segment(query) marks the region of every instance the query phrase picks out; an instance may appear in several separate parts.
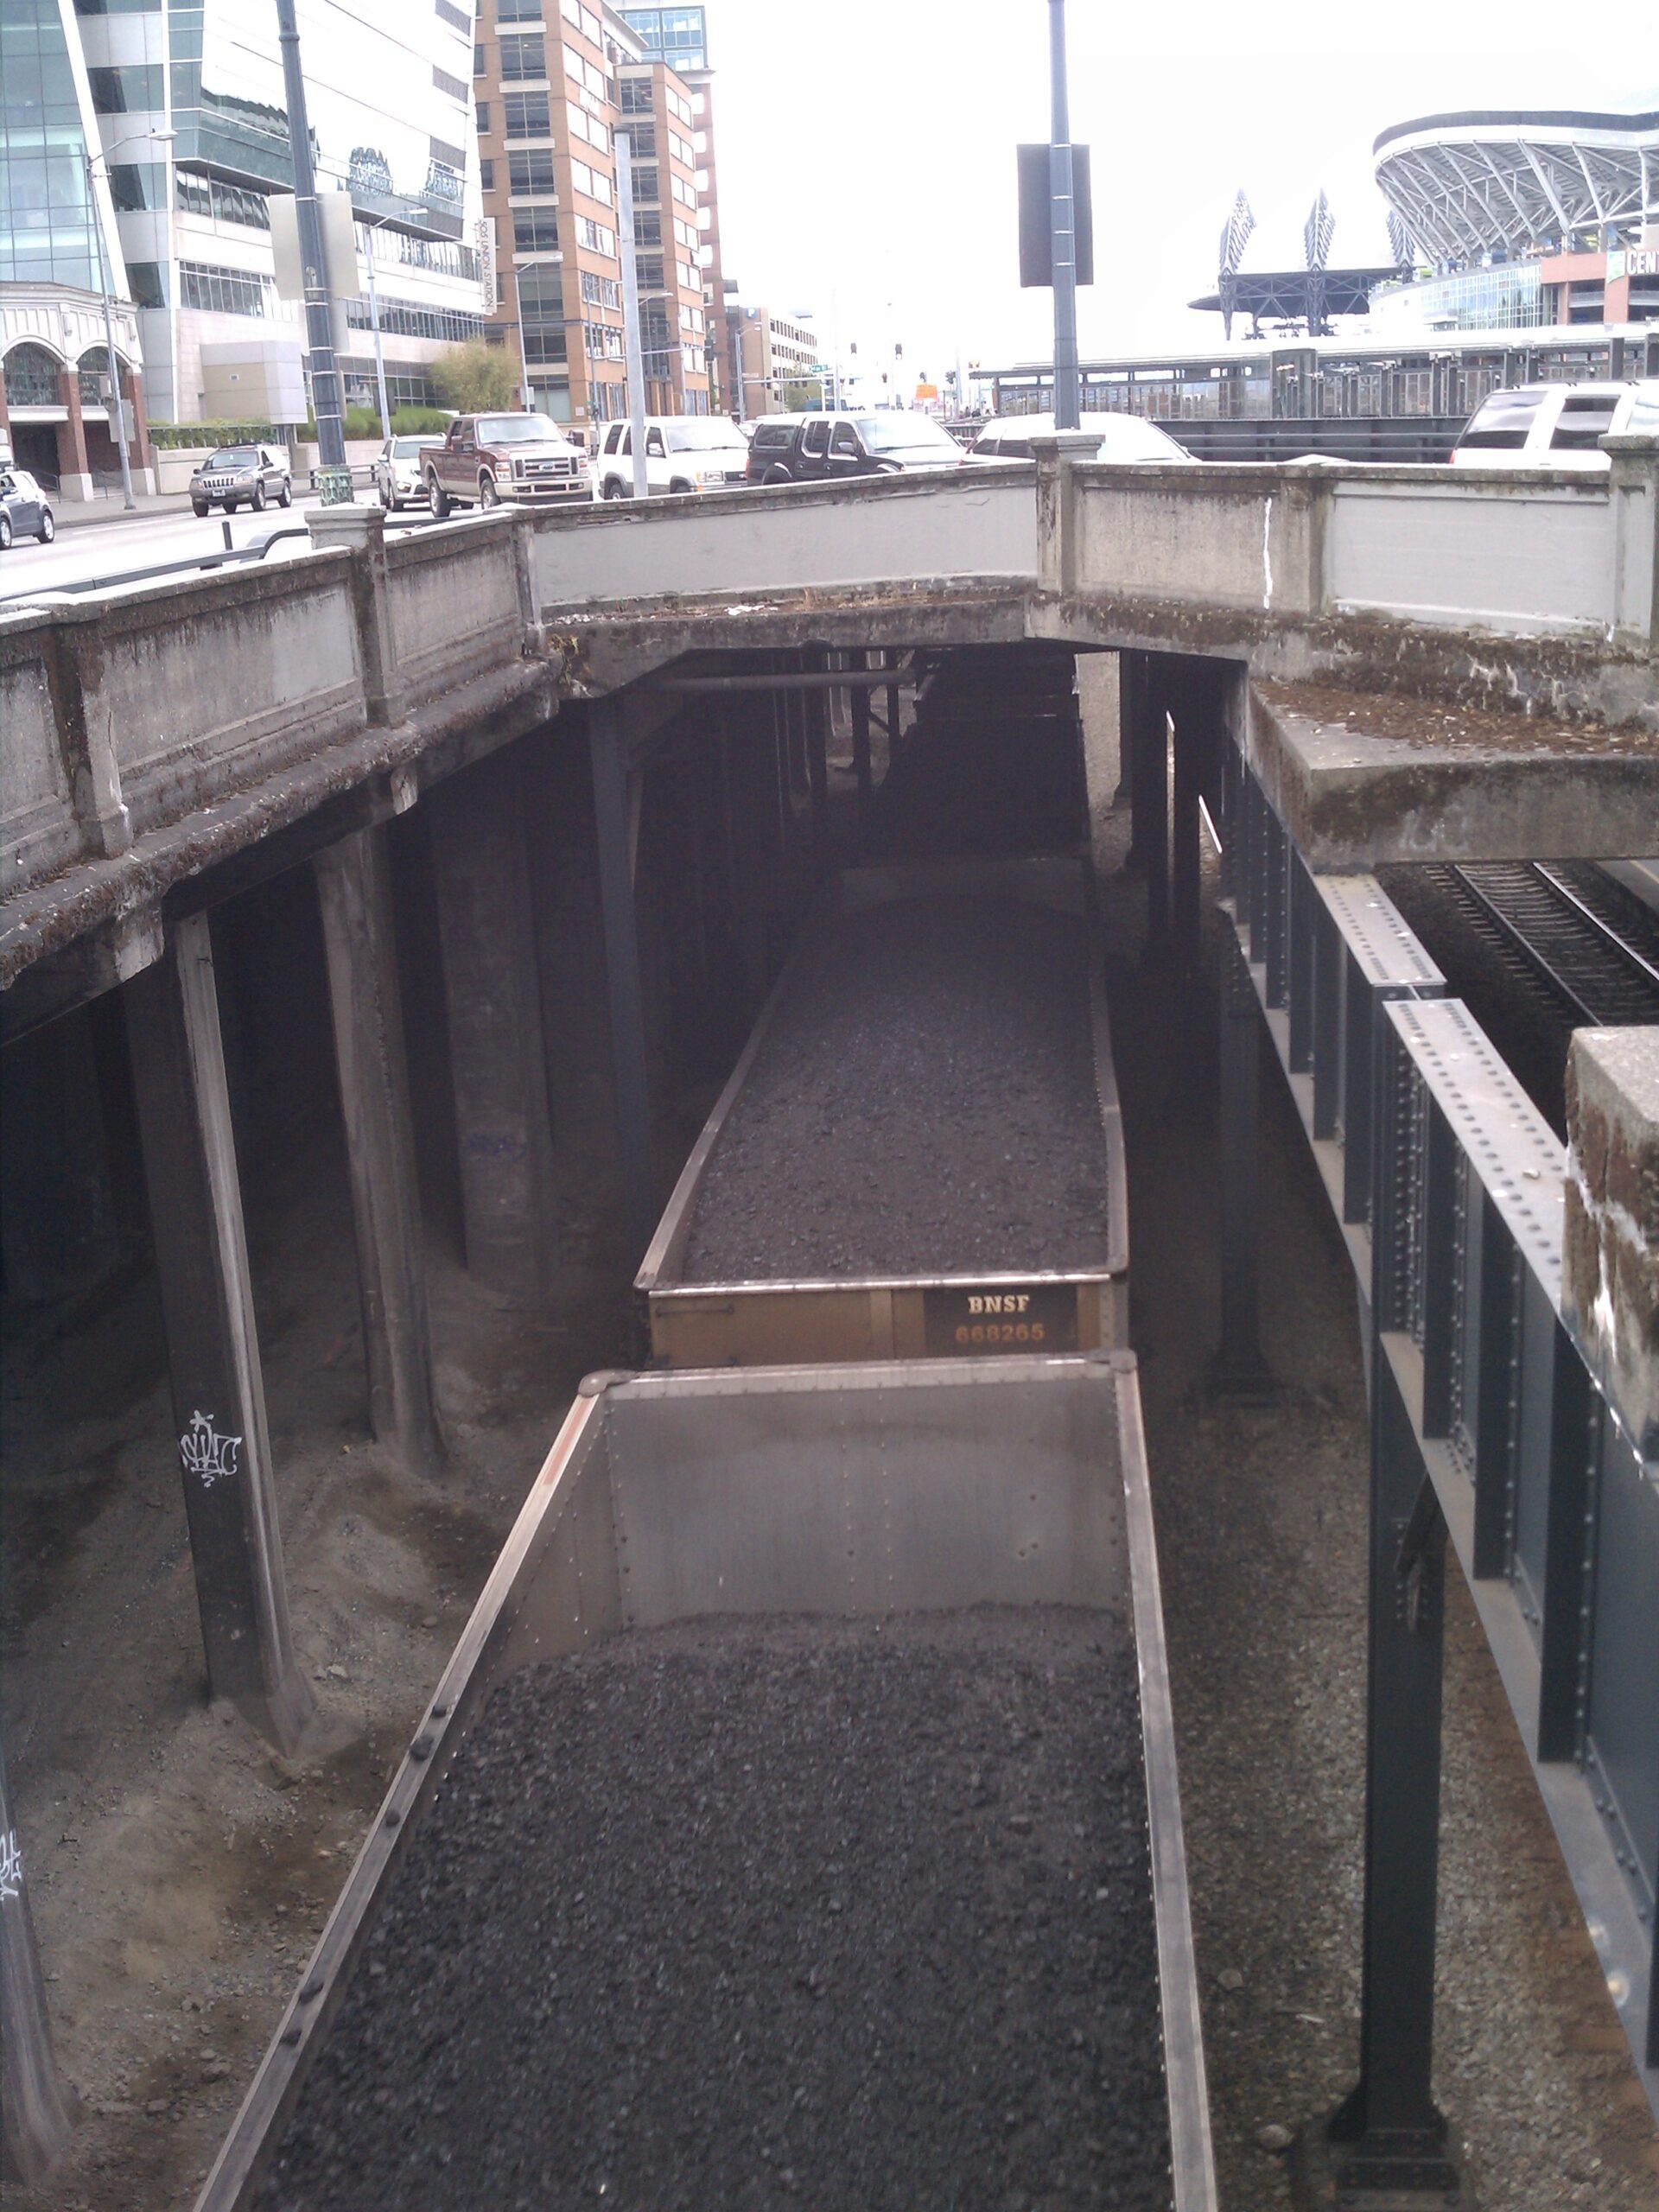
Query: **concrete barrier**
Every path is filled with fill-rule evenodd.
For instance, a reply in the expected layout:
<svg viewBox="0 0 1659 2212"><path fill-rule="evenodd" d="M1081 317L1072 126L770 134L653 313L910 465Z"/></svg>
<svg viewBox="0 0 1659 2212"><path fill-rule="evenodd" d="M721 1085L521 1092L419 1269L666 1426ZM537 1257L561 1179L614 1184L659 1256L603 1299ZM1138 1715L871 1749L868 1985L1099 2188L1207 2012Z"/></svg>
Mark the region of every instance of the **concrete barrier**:
<svg viewBox="0 0 1659 2212"><path fill-rule="evenodd" d="M1579 1030L1572 1039L1567 1071L1568 1155L1566 1184L1563 1311L1586 1359L1620 1413L1643 1458L1659 1462L1659 1028Z"/></svg>

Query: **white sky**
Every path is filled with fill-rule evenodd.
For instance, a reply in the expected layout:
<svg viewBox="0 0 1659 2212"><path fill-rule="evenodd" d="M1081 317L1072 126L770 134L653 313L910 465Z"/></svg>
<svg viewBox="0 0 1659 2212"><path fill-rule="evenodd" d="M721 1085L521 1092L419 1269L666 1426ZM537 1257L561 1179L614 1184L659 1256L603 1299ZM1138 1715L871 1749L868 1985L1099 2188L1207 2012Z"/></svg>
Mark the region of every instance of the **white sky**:
<svg viewBox="0 0 1659 2212"><path fill-rule="evenodd" d="M1092 149L1096 285L1079 294L1079 338L1084 354L1176 345L1198 348L1220 337L1220 318L1191 312L1185 302L1213 289L1219 232L1241 184L1257 219L1245 267L1300 267L1302 223L1321 184L1335 216L1332 266L1386 262L1384 205L1373 181L1371 143L1380 130L1413 117L1463 107L1590 107L1625 113L1659 105L1659 32L1641 33L1639 0L1592 15L1593 41L1573 36L1567 0L1390 0L1386 41L1308 43L1309 8L1190 0L1136 11L1163 29L1162 42L1124 41L1122 0L1071 0L1067 9L1072 137ZM988 365L1049 353L1051 295L1018 289L1014 148L1048 136L1047 1L844 0L813 11L773 0L708 0L724 267L745 302L811 313L826 340L838 320L844 365L861 370L900 340L906 367L941 380L961 353ZM1253 43L1237 43L1244 14L1263 29ZM1582 62L1564 54L1588 43L1603 57Z"/></svg>

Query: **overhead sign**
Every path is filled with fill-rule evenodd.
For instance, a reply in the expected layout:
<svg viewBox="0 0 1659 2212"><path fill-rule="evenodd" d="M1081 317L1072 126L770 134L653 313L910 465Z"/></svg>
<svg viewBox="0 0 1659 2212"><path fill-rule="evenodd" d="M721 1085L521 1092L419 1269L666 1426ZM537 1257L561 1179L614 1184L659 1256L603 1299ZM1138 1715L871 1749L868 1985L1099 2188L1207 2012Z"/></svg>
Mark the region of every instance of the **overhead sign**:
<svg viewBox="0 0 1659 2212"><path fill-rule="evenodd" d="M1050 146L1044 144L1018 146L1020 280L1022 289L1052 285L1051 207ZM1093 284L1090 150L1086 145L1071 146L1072 190L1076 281L1078 286Z"/></svg>

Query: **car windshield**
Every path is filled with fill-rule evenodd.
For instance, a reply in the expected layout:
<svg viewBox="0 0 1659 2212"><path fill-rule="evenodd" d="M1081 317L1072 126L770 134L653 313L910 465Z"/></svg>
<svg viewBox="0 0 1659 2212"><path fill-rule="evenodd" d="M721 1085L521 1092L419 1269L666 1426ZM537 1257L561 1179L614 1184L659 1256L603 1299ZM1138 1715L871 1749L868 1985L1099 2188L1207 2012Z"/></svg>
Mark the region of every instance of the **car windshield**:
<svg viewBox="0 0 1659 2212"><path fill-rule="evenodd" d="M502 445L533 442L563 442L563 434L550 418L540 414L532 414L480 418L476 426L479 442Z"/></svg>
<svg viewBox="0 0 1659 2212"><path fill-rule="evenodd" d="M212 454L206 466L211 468L248 468L257 465L257 451L251 447L227 447L218 450Z"/></svg>
<svg viewBox="0 0 1659 2212"><path fill-rule="evenodd" d="M929 416L895 410L889 413L857 418L855 426L865 448L871 454L936 446L955 456L960 451L948 434Z"/></svg>
<svg viewBox="0 0 1659 2212"><path fill-rule="evenodd" d="M396 458L411 458L422 451L441 444L442 441L441 437L435 435L398 437L392 442L392 455Z"/></svg>
<svg viewBox="0 0 1659 2212"><path fill-rule="evenodd" d="M666 424L664 432L667 450L671 452L689 452L728 449L742 442L730 423L710 418L698 418Z"/></svg>

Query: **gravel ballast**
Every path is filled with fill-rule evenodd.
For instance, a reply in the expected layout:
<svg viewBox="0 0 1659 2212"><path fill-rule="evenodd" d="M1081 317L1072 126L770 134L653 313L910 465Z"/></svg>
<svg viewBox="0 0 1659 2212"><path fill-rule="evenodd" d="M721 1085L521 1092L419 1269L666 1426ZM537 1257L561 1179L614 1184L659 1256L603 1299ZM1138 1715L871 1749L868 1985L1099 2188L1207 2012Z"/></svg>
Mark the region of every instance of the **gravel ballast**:
<svg viewBox="0 0 1659 2212"><path fill-rule="evenodd" d="M1005 898L937 897L886 904L827 924L807 944L703 1175L686 1252L683 1281L709 1282L1095 1268L1107 1262L1110 1236L1107 1157L1094 1071L1085 926L1080 918Z"/></svg>
<svg viewBox="0 0 1659 2212"><path fill-rule="evenodd" d="M1167 2208L1167 2141L1134 1649L1126 1624L1105 1611L986 1608L882 1620L705 1620L619 1637L583 1654L521 1671L499 1687L417 1827L257 2202L268 2212L406 2212L406 2208L809 2208L823 2212Z"/></svg>

